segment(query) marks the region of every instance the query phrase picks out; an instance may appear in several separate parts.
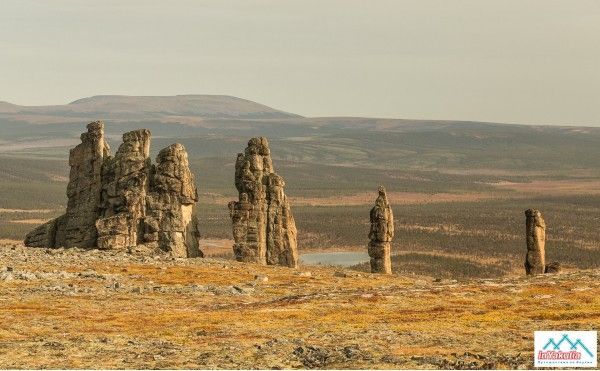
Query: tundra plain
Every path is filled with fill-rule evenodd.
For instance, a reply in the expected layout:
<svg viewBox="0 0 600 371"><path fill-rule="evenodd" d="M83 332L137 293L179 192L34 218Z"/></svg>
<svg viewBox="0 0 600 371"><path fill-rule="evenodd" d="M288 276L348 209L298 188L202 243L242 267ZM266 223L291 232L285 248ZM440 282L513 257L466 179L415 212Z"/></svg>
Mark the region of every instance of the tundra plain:
<svg viewBox="0 0 600 371"><path fill-rule="evenodd" d="M91 97L64 106L24 107L0 103L0 322L0 368L532 368L532 331L540 329L596 329L600 323L600 237L600 128L534 126L452 121L425 121L358 118L306 118L233 97L211 96L139 97ZM186 146L199 191L198 215L205 259L176 259L135 251L23 248L22 237L37 225L64 212L69 151L88 122L105 118L107 135L114 150L122 132L146 127L153 132L153 149L179 142ZM227 202L238 196L234 184L234 160L251 136L268 136L276 171L284 178L298 229L299 252L367 251L370 212L380 184L386 187L394 213L396 233L392 245L393 276L372 275L364 263L348 268L302 265L299 270L234 262L231 249L231 224ZM562 262L565 273L524 278L525 208L540 208L547 222L547 259Z"/></svg>

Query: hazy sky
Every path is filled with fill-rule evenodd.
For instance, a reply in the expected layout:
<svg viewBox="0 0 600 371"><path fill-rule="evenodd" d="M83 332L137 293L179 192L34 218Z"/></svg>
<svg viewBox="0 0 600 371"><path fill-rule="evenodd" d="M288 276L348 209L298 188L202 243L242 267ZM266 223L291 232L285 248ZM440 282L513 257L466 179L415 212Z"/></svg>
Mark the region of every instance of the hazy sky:
<svg viewBox="0 0 600 371"><path fill-rule="evenodd" d="M0 100L26 105L62 104L83 97L101 94L150 95L200 94L226 94L250 99L273 107L308 116L364 116L435 119L455 119L528 123L581 124L600 126L600 1L502 0L377 1L327 0L153 1L56 1L0 0Z"/></svg>

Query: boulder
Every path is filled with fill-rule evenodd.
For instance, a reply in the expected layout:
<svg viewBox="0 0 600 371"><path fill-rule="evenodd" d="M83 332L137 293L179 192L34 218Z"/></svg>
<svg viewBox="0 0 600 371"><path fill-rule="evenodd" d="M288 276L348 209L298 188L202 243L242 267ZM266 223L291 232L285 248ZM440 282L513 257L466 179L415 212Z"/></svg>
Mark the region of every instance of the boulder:
<svg viewBox="0 0 600 371"><path fill-rule="evenodd" d="M561 266L560 262L553 262L547 265L546 265L544 274L545 273L552 274L556 274L561 273L562 269L562 264Z"/></svg>

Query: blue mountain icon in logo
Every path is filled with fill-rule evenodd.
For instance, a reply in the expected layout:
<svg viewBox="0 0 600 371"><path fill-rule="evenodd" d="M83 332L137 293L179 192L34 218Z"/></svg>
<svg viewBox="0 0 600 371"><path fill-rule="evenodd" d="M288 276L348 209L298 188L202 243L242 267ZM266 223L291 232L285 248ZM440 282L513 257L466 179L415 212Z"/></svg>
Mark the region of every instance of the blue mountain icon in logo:
<svg viewBox="0 0 600 371"><path fill-rule="evenodd" d="M548 347L552 346L554 350L559 351L561 345L566 342L570 345L570 350L577 350L579 345L591 358L593 355L589 349L582 343L580 339L577 339L574 343L568 336L568 334L563 334L563 337L557 342L552 338L550 338L547 344L543 348L545 351Z"/></svg>

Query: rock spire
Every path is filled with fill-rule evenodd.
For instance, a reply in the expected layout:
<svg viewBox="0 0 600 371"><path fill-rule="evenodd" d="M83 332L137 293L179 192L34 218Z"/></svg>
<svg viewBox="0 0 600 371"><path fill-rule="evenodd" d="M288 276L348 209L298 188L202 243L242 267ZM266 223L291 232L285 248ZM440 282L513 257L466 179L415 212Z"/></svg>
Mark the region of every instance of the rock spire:
<svg viewBox="0 0 600 371"><path fill-rule="evenodd" d="M250 139L244 153L238 154L235 166L235 185L239 193L239 199L229 203L230 215L232 219L234 243L234 253L238 261L293 267L298 267L297 238L297 232L294 218L291 211L290 204L284 192L285 183L282 177L274 172L270 151L267 139L263 137Z"/></svg>
<svg viewBox="0 0 600 371"><path fill-rule="evenodd" d="M525 264L526 274L528 275L541 274L545 273L545 235L546 225L544 220L540 211L535 209L529 209L525 211L526 221L526 237L527 251Z"/></svg>
<svg viewBox="0 0 600 371"><path fill-rule="evenodd" d="M393 213L387 198L385 188L380 186L378 190L378 196L375 202L375 206L370 210L370 231L368 236L370 240L368 247L368 251L370 258L371 272L374 273L392 274L391 259L391 244L394 234L394 226Z"/></svg>

